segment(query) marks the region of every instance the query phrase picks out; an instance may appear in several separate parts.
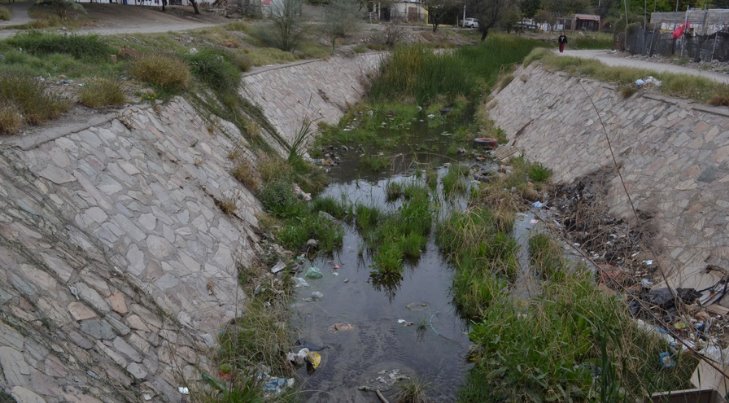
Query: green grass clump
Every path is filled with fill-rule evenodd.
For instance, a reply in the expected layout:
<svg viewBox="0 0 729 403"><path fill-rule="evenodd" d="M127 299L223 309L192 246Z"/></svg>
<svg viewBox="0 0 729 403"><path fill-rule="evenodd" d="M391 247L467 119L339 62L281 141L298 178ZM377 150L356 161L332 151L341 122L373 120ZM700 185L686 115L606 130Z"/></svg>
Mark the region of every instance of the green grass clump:
<svg viewBox="0 0 729 403"><path fill-rule="evenodd" d="M90 58L95 59L106 58L115 51L97 35L64 35L34 31L27 33L19 34L7 40L8 44L22 49L26 52L36 55L45 55L57 53L68 54L78 59L85 58Z"/></svg>
<svg viewBox="0 0 729 403"><path fill-rule="evenodd" d="M350 211L349 206L342 201L338 201L331 197L320 197L315 198L312 202L312 208L317 211L321 211L325 212L338 219L346 219L350 215Z"/></svg>
<svg viewBox="0 0 729 403"><path fill-rule="evenodd" d="M665 342L640 330L630 317L623 302L607 295L597 289L589 273L566 276L562 281L545 283L544 293L525 307L519 307L509 298L503 297L491 302L482 319L471 330L470 339L482 349L475 357L476 364L459 396L461 401L634 401L658 390L674 390L689 387L690 374L696 364L696 360L688 357L679 357L677 367L672 369L661 368L658 356L661 351L669 351Z"/></svg>
<svg viewBox="0 0 729 403"><path fill-rule="evenodd" d="M343 231L340 225L326 218L312 212L307 212L298 217L290 219L285 221L283 226L277 234L277 240L285 247L294 250L300 249L306 244L309 239L315 239L318 243L318 249L327 253L331 253L342 246Z"/></svg>
<svg viewBox="0 0 729 403"><path fill-rule="evenodd" d="M6 7L4 7L0 6L0 20L10 20L12 16L11 10Z"/></svg>
<svg viewBox="0 0 729 403"><path fill-rule="evenodd" d="M401 183L392 181L388 183L386 187L386 199L389 203L396 200L403 196L403 186Z"/></svg>
<svg viewBox="0 0 729 403"><path fill-rule="evenodd" d="M527 170L528 178L532 181L538 183L544 183L548 181L551 176L551 170L550 170L539 163L533 163L528 165Z"/></svg>
<svg viewBox="0 0 729 403"><path fill-rule="evenodd" d="M268 182L263 185L259 194L259 199L266 210L278 218L293 218L302 216L305 212L307 208L306 203L298 199L293 190L293 185L290 181L283 179Z"/></svg>
<svg viewBox="0 0 729 403"><path fill-rule="evenodd" d="M465 179L470 172L469 168L467 166L460 164L451 164L446 174L442 177L443 191L444 195L447 197L465 193L467 189L467 184Z"/></svg>
<svg viewBox="0 0 729 403"><path fill-rule="evenodd" d="M438 225L436 241L443 252L457 267L453 287L455 304L466 318L477 319L482 317L490 302L504 293L509 282L515 279L518 266L516 255L518 246L510 235L511 225L506 226L503 220L486 208L476 208L468 211L455 213Z"/></svg>
<svg viewBox="0 0 729 403"><path fill-rule="evenodd" d="M41 82L28 75L20 73L13 74L3 73L0 76L0 106L3 110L3 116L0 128L0 133L11 134L16 133L21 127L18 123L21 118L24 124L36 125L57 117L69 109L70 105L66 100L56 95L47 92Z"/></svg>
<svg viewBox="0 0 729 403"><path fill-rule="evenodd" d="M239 86L241 71L232 61L233 57L229 52L221 49L209 48L204 48L192 55L188 56L188 64L193 75L216 91L236 91Z"/></svg>
<svg viewBox="0 0 729 403"><path fill-rule="evenodd" d="M186 89L190 81L190 71L186 64L181 60L177 58L169 56L149 54L141 57L133 62L131 66L131 73L133 77L139 80L153 85L165 91L178 91Z"/></svg>
<svg viewBox="0 0 729 403"><path fill-rule="evenodd" d="M96 79L86 84L79 93L79 99L80 103L88 107L93 108L122 105L125 101L125 97L119 82L107 79Z"/></svg>
<svg viewBox="0 0 729 403"><path fill-rule="evenodd" d="M557 243L546 234L539 234L532 236L529 240L529 245L530 265L532 270L540 274L543 279L548 280L560 281L564 276L567 269L567 263L564 259L562 250Z"/></svg>
<svg viewBox="0 0 729 403"><path fill-rule="evenodd" d="M608 33L591 33L593 34L579 35L573 35L568 46L577 49L612 49L614 45L614 39L612 34Z"/></svg>
<svg viewBox="0 0 729 403"><path fill-rule="evenodd" d="M356 216L355 225L361 232L366 233L371 231L375 229L380 222L383 216L381 212L377 208L368 206L361 204L357 204L355 207L355 218Z"/></svg>

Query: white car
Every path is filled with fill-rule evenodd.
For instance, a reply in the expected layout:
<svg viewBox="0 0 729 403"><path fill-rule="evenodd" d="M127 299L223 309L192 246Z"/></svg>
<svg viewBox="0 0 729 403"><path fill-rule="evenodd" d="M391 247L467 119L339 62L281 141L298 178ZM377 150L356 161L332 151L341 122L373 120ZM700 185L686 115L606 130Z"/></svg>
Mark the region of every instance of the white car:
<svg viewBox="0 0 729 403"><path fill-rule="evenodd" d="M477 19L475 18L465 18L462 22L462 26L465 28L479 28L479 23Z"/></svg>

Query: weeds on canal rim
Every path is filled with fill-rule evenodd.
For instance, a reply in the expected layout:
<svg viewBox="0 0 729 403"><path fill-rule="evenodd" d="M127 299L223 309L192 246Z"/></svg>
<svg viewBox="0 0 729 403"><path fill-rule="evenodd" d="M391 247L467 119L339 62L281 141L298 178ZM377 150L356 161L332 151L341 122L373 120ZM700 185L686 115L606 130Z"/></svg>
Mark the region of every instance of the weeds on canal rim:
<svg viewBox="0 0 729 403"><path fill-rule="evenodd" d="M454 213L438 225L437 243L456 268L453 283L454 300L461 313L474 322L469 336L476 347L469 357L475 364L459 394L459 400L467 402L534 401L631 401L659 390L672 390L686 387L697 360L687 356L676 357L677 367L670 369L661 367L659 352L670 350L666 343L638 328L629 315L624 302L599 290L591 274L585 270L570 271L558 245L545 234L530 238L530 263L544 278L543 294L524 303L515 301L509 294L509 287L515 279L517 246L511 234L515 213L526 204L522 198L535 180L547 180L548 171L523 159L514 159L511 174L494 180L473 193L469 208L464 212ZM544 185L536 183L532 185L537 189Z"/></svg>

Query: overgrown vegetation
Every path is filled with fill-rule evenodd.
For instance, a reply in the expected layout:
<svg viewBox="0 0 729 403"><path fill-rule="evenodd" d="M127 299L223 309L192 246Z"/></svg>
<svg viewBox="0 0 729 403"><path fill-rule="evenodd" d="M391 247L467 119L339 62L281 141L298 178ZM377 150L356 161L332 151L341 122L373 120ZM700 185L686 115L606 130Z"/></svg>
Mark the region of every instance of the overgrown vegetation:
<svg viewBox="0 0 729 403"><path fill-rule="evenodd" d="M95 79L86 84L79 93L79 102L87 107L96 108L122 105L125 101L125 97L123 91L119 82L107 79Z"/></svg>
<svg viewBox="0 0 729 403"><path fill-rule="evenodd" d="M629 316L624 302L601 292L588 271L580 268L569 269L560 247L546 234L533 236L529 242L531 267L543 279L543 293L524 304L511 297L509 293L517 272L517 246L511 235L515 212L525 205L523 198L530 188L538 192L549 176L549 170L519 158L512 160L512 173L485 184L473 194L468 211L454 213L438 225L437 240L439 246L456 268L453 283L454 300L460 312L475 322L469 336L478 348L470 356L475 365L459 395L461 401L475 402L508 401L564 401L579 400L624 401L646 396L655 391L686 387L696 361L688 356L676 357L677 368L662 368L657 357L661 351L668 351L667 343L639 329Z"/></svg>
<svg viewBox="0 0 729 403"><path fill-rule="evenodd" d="M161 55L154 55L153 54L143 56L133 62L131 68L131 73L133 77L141 81L148 83L165 92L175 92L183 90L187 87L190 81L190 71L187 65L183 61L176 57Z"/></svg>
<svg viewBox="0 0 729 403"><path fill-rule="evenodd" d="M57 95L46 91L43 84L36 79L28 75L20 73L13 74L5 73L0 73L0 134L13 134L19 131L23 124L36 125L57 117L70 107L69 103Z"/></svg>
<svg viewBox="0 0 729 403"><path fill-rule="evenodd" d="M0 20L10 20L12 16L11 10L9 8L2 6L0 6Z"/></svg>
<svg viewBox="0 0 729 403"><path fill-rule="evenodd" d="M706 78L681 74L665 73L633 68L621 67L611 67L603 64L598 61L564 56L556 56L546 49L535 49L525 60L525 65L538 60L548 68L565 71L573 75L587 76L602 81L612 82L627 87L634 87L635 79L653 76L662 82L661 86L656 89L666 95L687 98L706 103L710 103L712 99L718 100L729 97L729 85L721 84ZM623 96L632 95L627 90L623 92Z"/></svg>
<svg viewBox="0 0 729 403"><path fill-rule="evenodd" d="M101 37L94 35L64 35L31 31L32 32L19 34L7 40L7 43L24 51L34 55L67 54L79 59L83 58L96 60L105 58L112 54L113 50Z"/></svg>

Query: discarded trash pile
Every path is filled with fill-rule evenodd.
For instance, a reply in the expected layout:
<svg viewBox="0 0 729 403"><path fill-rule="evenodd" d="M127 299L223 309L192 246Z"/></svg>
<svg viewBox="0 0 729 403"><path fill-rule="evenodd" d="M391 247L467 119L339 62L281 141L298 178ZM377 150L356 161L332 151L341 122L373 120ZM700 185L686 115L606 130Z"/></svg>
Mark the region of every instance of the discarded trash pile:
<svg viewBox="0 0 729 403"><path fill-rule="evenodd" d="M552 191L550 204L554 207L550 212L575 247L581 249L599 267L598 280L601 285L622 295L628 305L629 311L643 329L668 342L669 350L661 353L657 359L663 368L674 368L680 352L693 351L714 361L713 366L702 360L691 379L694 386L714 388L724 395L729 389L729 379L725 379L716 368L729 374L729 349L723 351L721 347L729 345L729 309L717 304L729 291L729 271L712 265L706 267L707 272L716 271L719 279L716 283L703 289L666 287L658 265L649 253L652 236L649 213L638 211L639 225L634 225L610 215L605 201L606 187L612 176L610 170L603 170L576 180L572 184L558 186Z"/></svg>
<svg viewBox="0 0 729 403"><path fill-rule="evenodd" d="M645 278L653 279L658 269L645 248L653 235L649 224L650 215L639 211L641 222L639 226L631 225L625 221L611 215L604 200L607 194L607 184L612 177L608 170L601 170L577 180L573 184L557 186L551 194L550 204L556 208L553 212L574 245L587 253L589 258L600 266L603 280L610 288L617 289L628 288L638 285Z"/></svg>

